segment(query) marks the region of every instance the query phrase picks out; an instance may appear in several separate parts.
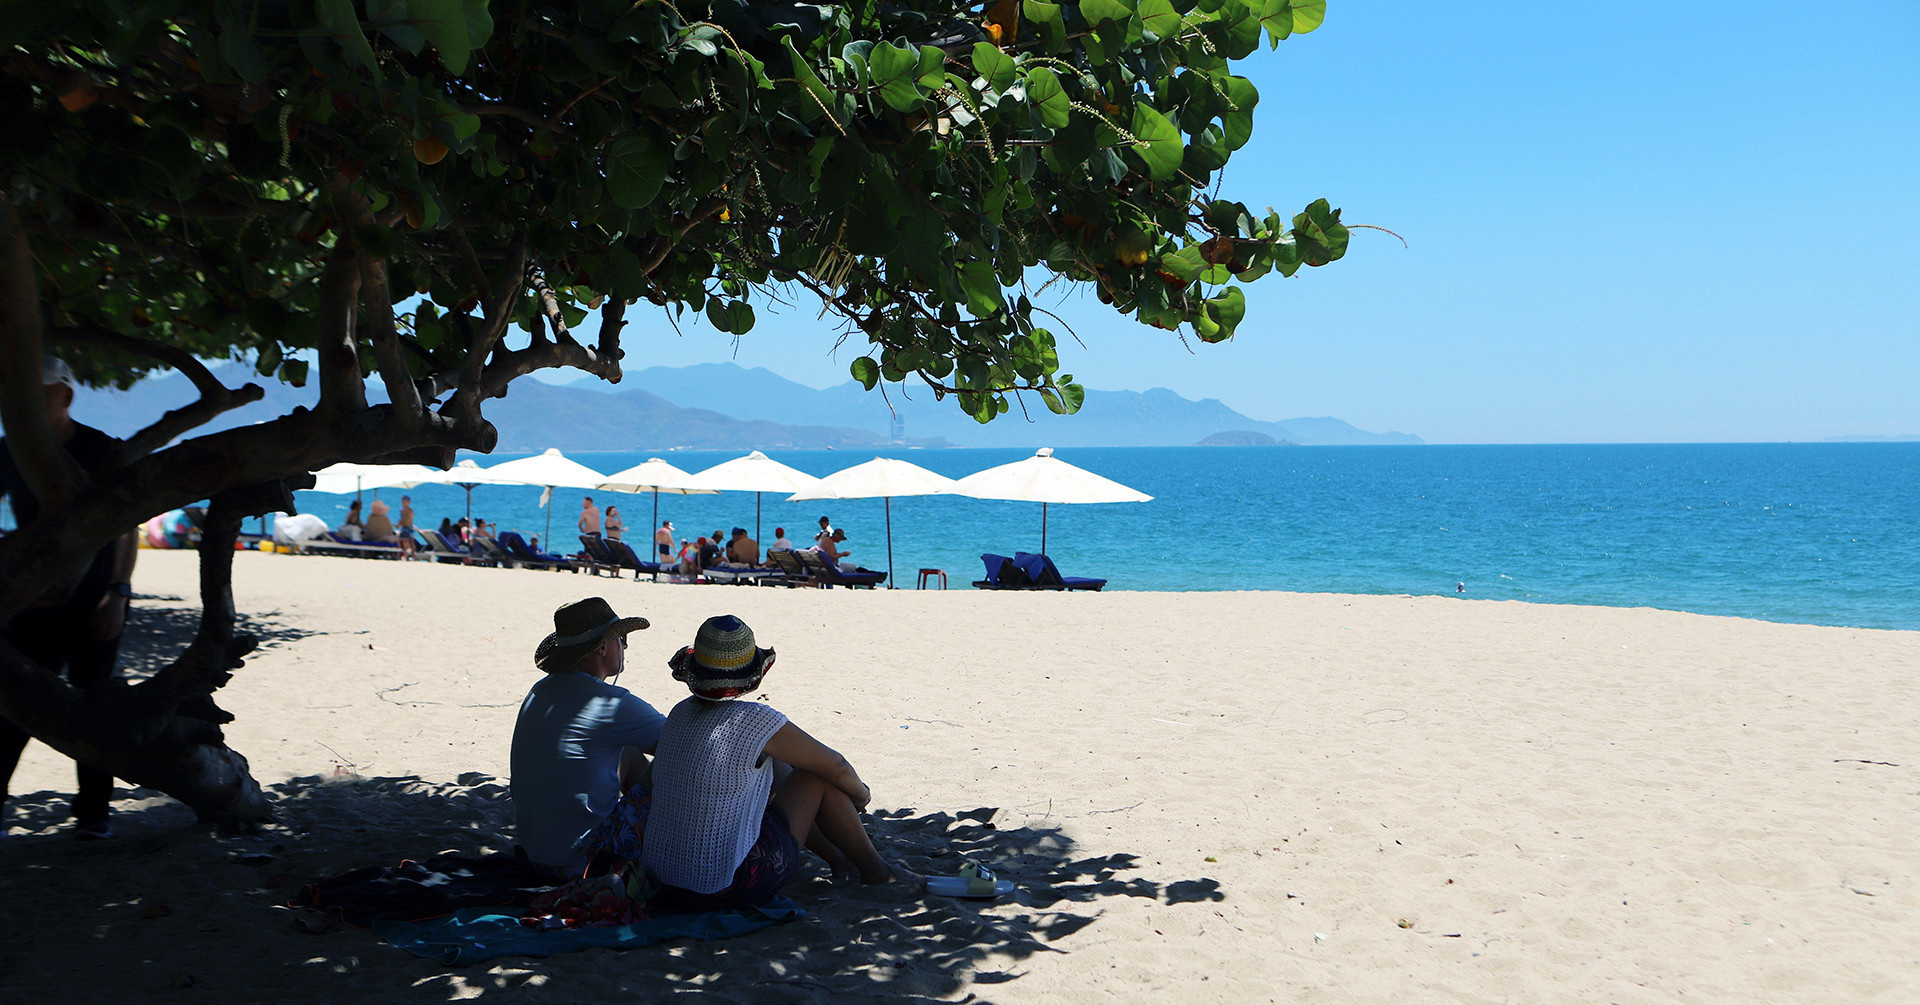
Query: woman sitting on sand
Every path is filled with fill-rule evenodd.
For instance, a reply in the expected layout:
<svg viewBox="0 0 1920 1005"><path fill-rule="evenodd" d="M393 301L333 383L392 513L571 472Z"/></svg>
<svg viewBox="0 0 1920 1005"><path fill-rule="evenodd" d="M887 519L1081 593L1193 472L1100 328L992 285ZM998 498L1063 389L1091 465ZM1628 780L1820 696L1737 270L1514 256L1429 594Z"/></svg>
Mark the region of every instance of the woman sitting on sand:
<svg viewBox="0 0 1920 1005"><path fill-rule="evenodd" d="M694 643L669 660L675 678L686 683L694 695L674 707L659 738L653 770L653 794L643 853L645 864L664 885L663 896L687 911L723 910L763 904L777 894L797 870L801 844L827 860L836 879L857 877L865 885L899 880L917 885L923 878L880 857L858 817L871 793L845 758L819 742L765 703L733 700L756 689L774 660L774 650L757 648L751 628L731 615L705 620ZM793 769L775 784L775 760Z"/></svg>

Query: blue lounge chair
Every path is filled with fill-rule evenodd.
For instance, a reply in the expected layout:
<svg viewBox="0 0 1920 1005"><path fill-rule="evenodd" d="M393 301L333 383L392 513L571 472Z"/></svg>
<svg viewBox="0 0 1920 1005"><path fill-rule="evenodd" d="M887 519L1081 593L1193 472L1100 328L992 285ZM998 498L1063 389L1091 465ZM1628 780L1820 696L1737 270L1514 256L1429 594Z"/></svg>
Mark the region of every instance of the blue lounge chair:
<svg viewBox="0 0 1920 1005"><path fill-rule="evenodd" d="M466 547L433 529L420 531L426 540L428 548L435 562L458 562L464 564L470 564L481 559L470 552Z"/></svg>
<svg viewBox="0 0 1920 1005"><path fill-rule="evenodd" d="M973 587L981 589L1031 589L1035 587L1024 571L1014 564L1014 560L1006 556L990 553L983 553L981 557L986 570L986 579L973 582Z"/></svg>
<svg viewBox="0 0 1920 1005"><path fill-rule="evenodd" d="M525 567L572 571L578 571L573 562L565 557L533 549L521 535L514 531L506 531L497 536L498 543L512 559Z"/></svg>
<svg viewBox="0 0 1920 1005"><path fill-rule="evenodd" d="M794 552L805 572L823 587L839 586L872 588L887 580L887 573L872 570L860 569L852 572L844 571L829 563L821 553L809 549Z"/></svg>
<svg viewBox="0 0 1920 1005"><path fill-rule="evenodd" d="M584 550L575 560L584 562L590 574L598 576L603 569L618 577L621 568L609 547L609 542L600 536L584 534L579 536Z"/></svg>
<svg viewBox="0 0 1920 1005"><path fill-rule="evenodd" d="M1108 580L1086 577L1062 577L1050 558L1044 554L1017 552L1012 564L1030 580L1035 587L1043 589L1085 590L1100 591L1106 584Z"/></svg>
<svg viewBox="0 0 1920 1005"><path fill-rule="evenodd" d="M632 570L637 581L642 575L651 575L656 581L663 568L659 563L643 561L628 543L621 540L603 539L603 544L617 567Z"/></svg>

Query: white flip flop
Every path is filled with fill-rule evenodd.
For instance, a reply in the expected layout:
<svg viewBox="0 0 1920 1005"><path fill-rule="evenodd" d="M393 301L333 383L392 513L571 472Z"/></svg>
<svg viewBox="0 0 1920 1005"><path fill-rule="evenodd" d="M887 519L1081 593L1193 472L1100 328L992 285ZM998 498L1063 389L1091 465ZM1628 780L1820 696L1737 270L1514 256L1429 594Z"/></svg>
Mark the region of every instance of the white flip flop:
<svg viewBox="0 0 1920 1005"><path fill-rule="evenodd" d="M977 863L968 862L960 871L960 875L950 877L940 876L926 877L926 892L937 896L990 899L1012 892L1015 885L1010 881L997 879L988 868Z"/></svg>

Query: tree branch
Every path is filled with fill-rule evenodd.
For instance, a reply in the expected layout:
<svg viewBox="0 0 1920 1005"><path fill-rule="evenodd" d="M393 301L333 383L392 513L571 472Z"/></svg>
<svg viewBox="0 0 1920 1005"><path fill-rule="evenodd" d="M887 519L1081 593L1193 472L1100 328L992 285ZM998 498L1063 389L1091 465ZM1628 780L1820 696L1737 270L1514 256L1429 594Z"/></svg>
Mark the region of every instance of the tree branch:
<svg viewBox="0 0 1920 1005"><path fill-rule="evenodd" d="M365 389L360 369L355 332L355 309L360 282L357 258L351 240L343 233L327 257L323 267L317 310L319 372L321 392L320 409L337 414L357 412L366 408Z"/></svg>
<svg viewBox="0 0 1920 1005"><path fill-rule="evenodd" d="M203 396L198 401L171 411L124 442L111 465L116 467L133 461L158 449L178 436L226 412L260 400L265 393L260 386L251 382L236 389L227 388L191 353L174 347L102 330L59 328L47 332L54 342L148 357L165 363L189 378Z"/></svg>
<svg viewBox="0 0 1920 1005"><path fill-rule="evenodd" d="M7 431L7 447L24 479L44 508L60 506L75 493L81 476L56 438L49 419L41 379L44 331L32 254L12 197L0 190L0 330L6 337L0 339L0 422Z"/></svg>

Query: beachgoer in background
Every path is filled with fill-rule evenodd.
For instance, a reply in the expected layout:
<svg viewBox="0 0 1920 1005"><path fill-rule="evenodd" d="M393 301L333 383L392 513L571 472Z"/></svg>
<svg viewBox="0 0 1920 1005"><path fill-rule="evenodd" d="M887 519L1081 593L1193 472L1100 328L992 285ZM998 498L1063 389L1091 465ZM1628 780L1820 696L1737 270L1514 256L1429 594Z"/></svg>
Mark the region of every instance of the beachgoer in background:
<svg viewBox="0 0 1920 1005"><path fill-rule="evenodd" d="M451 518L446 518L444 516L438 529L440 534L449 538L449 540L453 540L459 533Z"/></svg>
<svg viewBox="0 0 1920 1005"><path fill-rule="evenodd" d="M68 684L87 693L111 684L130 602L130 579L138 553L138 533L128 532L96 551L77 584L62 598L45 598L50 604L22 609L0 632L21 653L56 674L64 671ZM64 360L43 356L41 380L48 421L54 436L81 470L101 474L120 440L71 419L70 409L78 382ZM111 774L83 765L76 765L78 791L69 808L76 822L75 837L82 839L110 838ZM40 504L13 458L7 439L0 438L0 494L9 500L18 527L26 527L40 517ZM30 735L5 717L0 717L0 811L4 811L9 781Z"/></svg>
<svg viewBox="0 0 1920 1005"><path fill-rule="evenodd" d="M403 534L410 535L416 530L414 509L411 504L410 496L402 495L398 521L396 523L396 529Z"/></svg>
<svg viewBox="0 0 1920 1005"><path fill-rule="evenodd" d="M814 549L824 556L830 564L848 571L854 571L854 567L849 563L844 563L840 560L851 551L837 547L848 538L843 529L835 528Z"/></svg>
<svg viewBox="0 0 1920 1005"><path fill-rule="evenodd" d="M1463 581L1461 582L1457 582L1456 587L1456 593L1461 593L1462 595L1465 591L1465 585Z"/></svg>
<svg viewBox="0 0 1920 1005"><path fill-rule="evenodd" d="M339 534L351 541L362 541L364 533L364 521L362 515L362 503L357 497L350 505L347 515L339 529Z"/></svg>
<svg viewBox="0 0 1920 1005"><path fill-rule="evenodd" d="M700 538L697 542L700 569L712 568L720 564L723 558L720 543L722 536L720 531L716 530L711 538Z"/></svg>
<svg viewBox="0 0 1920 1005"><path fill-rule="evenodd" d="M578 521L579 534L590 536L600 536L602 527L602 520L600 511L594 504L591 497L584 497L581 514Z"/></svg>
<svg viewBox="0 0 1920 1005"><path fill-rule="evenodd" d="M732 535L727 544L727 556L731 562L751 566L757 566L761 557L758 543L748 536L744 528L737 527L732 529Z"/></svg>
<svg viewBox="0 0 1920 1005"><path fill-rule="evenodd" d="M680 909L702 911L750 907L768 902L796 873L802 844L826 860L837 881L856 878L867 885L897 881L918 885L924 878L886 860L877 852L858 815L870 802L871 792L845 757L819 742L766 703L733 700L756 691L774 661L774 650L757 648L751 628L733 615L706 619L693 642L668 661L675 678L686 683L693 695L674 706L660 735L652 777L653 797L643 855L646 866L665 885L661 895ZM776 761L791 770L776 778Z"/></svg>
<svg viewBox="0 0 1920 1005"><path fill-rule="evenodd" d="M793 543L787 539L784 528L776 527L776 538L767 548L768 553L785 550L789 551L793 550Z"/></svg>
<svg viewBox="0 0 1920 1005"><path fill-rule="evenodd" d="M651 705L611 681L623 671L629 632L649 627L644 617L619 618L604 599L595 597L560 607L554 614L555 630L538 645L533 662L545 674L528 691L517 718L510 751L511 787L519 845L531 860L563 874L578 876L596 852L604 851L623 858L637 858L644 819L646 756L653 752L665 720Z"/></svg>
<svg viewBox="0 0 1920 1005"><path fill-rule="evenodd" d="M415 549L415 543L410 534L401 535L388 516L389 507L384 501L376 499L372 504L363 531L363 540L374 543L392 543L397 545L402 559L411 559Z"/></svg>
<svg viewBox="0 0 1920 1005"><path fill-rule="evenodd" d="M823 543L831 539L833 529L828 516L823 515L818 522L820 530L814 537L816 549Z"/></svg>
<svg viewBox="0 0 1920 1005"><path fill-rule="evenodd" d="M673 553L674 528L671 521L663 521L660 528L654 534L655 549L659 558L656 560L665 564Z"/></svg>
<svg viewBox="0 0 1920 1005"><path fill-rule="evenodd" d="M604 535L610 540L620 540L624 531L624 524L615 505L610 505L606 508L605 515Z"/></svg>

